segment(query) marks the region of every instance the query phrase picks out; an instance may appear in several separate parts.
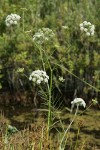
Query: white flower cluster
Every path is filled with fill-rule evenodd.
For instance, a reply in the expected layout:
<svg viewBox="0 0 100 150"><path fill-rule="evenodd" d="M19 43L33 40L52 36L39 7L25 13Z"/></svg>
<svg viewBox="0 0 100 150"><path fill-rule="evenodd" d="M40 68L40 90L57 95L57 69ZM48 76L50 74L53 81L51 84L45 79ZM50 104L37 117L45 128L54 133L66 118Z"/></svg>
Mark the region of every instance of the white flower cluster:
<svg viewBox="0 0 100 150"><path fill-rule="evenodd" d="M41 44L47 41L48 41L54 37L55 35L51 29L47 28L41 28L43 29L39 29L38 32L35 33L33 37L33 41L38 42L36 43Z"/></svg>
<svg viewBox="0 0 100 150"><path fill-rule="evenodd" d="M90 23L91 22L84 21L84 22L80 24L80 30L86 33L87 36L93 36L94 34L95 26Z"/></svg>
<svg viewBox="0 0 100 150"><path fill-rule="evenodd" d="M13 25L17 25L17 24L21 17L19 15L15 14L11 14L7 16L5 21L6 25L7 27L8 25L8 27Z"/></svg>
<svg viewBox="0 0 100 150"><path fill-rule="evenodd" d="M37 84L46 83L48 83L49 77L46 73L45 71L41 70L35 70L37 71L33 71L30 76L29 79L30 80Z"/></svg>
<svg viewBox="0 0 100 150"><path fill-rule="evenodd" d="M73 108L75 104L76 105L83 106L85 109L86 105L85 101L81 98L75 98L71 103Z"/></svg>

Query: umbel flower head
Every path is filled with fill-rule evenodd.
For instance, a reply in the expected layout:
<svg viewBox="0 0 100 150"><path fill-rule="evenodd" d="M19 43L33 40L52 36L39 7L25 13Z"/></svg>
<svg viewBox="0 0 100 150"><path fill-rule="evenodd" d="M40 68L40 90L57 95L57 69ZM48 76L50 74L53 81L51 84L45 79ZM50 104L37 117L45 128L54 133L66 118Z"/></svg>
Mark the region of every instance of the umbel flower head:
<svg viewBox="0 0 100 150"><path fill-rule="evenodd" d="M86 105L85 101L81 98L76 98L72 101L71 102L73 108L76 104L76 107L78 105L79 106L83 106L85 109Z"/></svg>
<svg viewBox="0 0 100 150"><path fill-rule="evenodd" d="M46 42L53 38L55 35L51 29L47 28L41 28L43 29L39 29L38 32L35 33L33 37L33 41L37 42L39 44L45 43Z"/></svg>
<svg viewBox="0 0 100 150"><path fill-rule="evenodd" d="M87 36L93 36L94 34L95 26L90 23L91 22L84 21L84 22L80 24L80 30L84 32Z"/></svg>
<svg viewBox="0 0 100 150"><path fill-rule="evenodd" d="M8 26L9 27L13 25L17 25L17 24L21 17L19 15L15 14L11 14L7 16L5 22L7 27Z"/></svg>
<svg viewBox="0 0 100 150"><path fill-rule="evenodd" d="M35 84L48 83L49 77L46 73L45 71L41 70L37 70L33 71L30 75L29 80L34 82Z"/></svg>

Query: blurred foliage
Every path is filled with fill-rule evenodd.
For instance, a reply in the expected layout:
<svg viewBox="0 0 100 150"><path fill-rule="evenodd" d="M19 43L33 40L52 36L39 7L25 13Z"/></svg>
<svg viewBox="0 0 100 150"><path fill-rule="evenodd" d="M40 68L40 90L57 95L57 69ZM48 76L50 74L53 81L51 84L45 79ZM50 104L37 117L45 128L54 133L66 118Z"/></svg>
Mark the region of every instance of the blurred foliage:
<svg viewBox="0 0 100 150"><path fill-rule="evenodd" d="M12 1L14 0L3 0L0 4L0 79L2 78L0 85L0 88L4 89L13 88L17 90L23 87L29 86L29 83L25 76L17 73L17 69L21 67L25 69L25 73L28 77L32 70L38 69L42 69L41 60L39 50L35 43L32 40L33 34L43 27L52 29L56 35L55 40L51 43L46 44L43 48L51 63L51 66L54 67L53 63L62 64L68 69L82 79L85 80L100 90L100 48L99 50L100 44L100 12L100 1L98 0L54 0L20 0ZM58 80L59 76L63 76L66 80L64 85L66 90L72 90L79 89L87 93L89 88L76 79L74 77L64 70L58 67L54 70L55 80L57 87L61 85ZM95 25L95 35L92 37L87 37L80 32L79 24L86 20ZM5 23L5 19L7 15L12 14L10 13L15 13L21 16L21 20L19 25L10 28L6 27ZM49 73L49 67L46 63L46 68Z"/></svg>

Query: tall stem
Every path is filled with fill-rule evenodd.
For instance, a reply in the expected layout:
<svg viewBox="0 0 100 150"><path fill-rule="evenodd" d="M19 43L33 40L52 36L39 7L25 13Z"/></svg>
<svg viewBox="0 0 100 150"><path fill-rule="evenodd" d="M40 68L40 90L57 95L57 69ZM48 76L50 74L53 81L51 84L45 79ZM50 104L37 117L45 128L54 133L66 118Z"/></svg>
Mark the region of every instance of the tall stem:
<svg viewBox="0 0 100 150"><path fill-rule="evenodd" d="M74 117L70 123L63 136L60 143L59 150L61 150L61 147L66 135L70 128L75 119L76 118L79 107L79 105L77 105L76 111Z"/></svg>
<svg viewBox="0 0 100 150"><path fill-rule="evenodd" d="M51 65L49 61L48 57L46 53L46 51L44 51L41 47L36 44L35 44L38 48L40 52L40 55L43 67L43 68L45 72L45 64L43 58L43 54L45 55L46 61L49 66L50 72L50 84L51 85L47 84L48 96L48 103L47 101L48 105L48 137L49 135L49 131L51 124L52 120L51 111L51 101L52 95L51 97L52 89L52 73L53 75ZM43 53L43 52L44 52L45 53Z"/></svg>
<svg viewBox="0 0 100 150"><path fill-rule="evenodd" d="M39 49L41 59L43 67L44 72L45 70L45 64L43 58L43 51L42 53L43 49L41 47L34 42L35 46Z"/></svg>
<svg viewBox="0 0 100 150"><path fill-rule="evenodd" d="M80 126L78 129L76 142L75 146L75 150L77 149L78 141L79 134L80 132Z"/></svg>
<svg viewBox="0 0 100 150"><path fill-rule="evenodd" d="M39 48L41 59L44 71L45 71L45 64L43 58L43 56L41 48Z"/></svg>
<svg viewBox="0 0 100 150"><path fill-rule="evenodd" d="M48 87L49 97L48 108L49 112L48 110L48 129L50 127L52 119L51 112L51 99L52 85L52 71L51 69L50 80L50 88L48 84Z"/></svg>
<svg viewBox="0 0 100 150"><path fill-rule="evenodd" d="M24 31L24 27L25 29L24 24L24 20L25 14L23 9L23 21L22 19L23 23L23 33Z"/></svg>

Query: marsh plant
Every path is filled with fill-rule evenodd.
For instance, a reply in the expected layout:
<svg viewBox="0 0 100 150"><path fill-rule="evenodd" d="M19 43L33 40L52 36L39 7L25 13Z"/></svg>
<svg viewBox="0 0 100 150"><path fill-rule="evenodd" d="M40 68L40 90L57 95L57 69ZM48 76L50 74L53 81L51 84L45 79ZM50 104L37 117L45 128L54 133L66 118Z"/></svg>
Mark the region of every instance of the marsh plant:
<svg viewBox="0 0 100 150"><path fill-rule="evenodd" d="M48 131L49 133L49 129L51 124L52 117L51 119L51 106L52 108L51 103L51 90L48 83L49 77L46 73L45 71L41 70L37 70L33 71L30 75L29 80L33 82L33 84L38 85L38 88L40 88L43 95L45 93L46 94L47 102L46 101L48 108ZM46 89L48 90L44 91L43 92L43 88L42 88L43 84L46 84ZM42 86L41 85L42 83ZM47 92L47 95L46 93Z"/></svg>
<svg viewBox="0 0 100 150"><path fill-rule="evenodd" d="M1 149L8 150L54 150L56 149L61 150L65 150L71 127L77 116L78 116L79 108L82 107L85 109L87 103L81 98L75 98L71 103L71 108L67 109L73 114L73 109L77 108L76 109L75 113L67 128L64 127L60 117L56 122L53 118L56 116L55 106L53 105L56 99L55 94L57 95L58 89L55 93L55 87L60 88L59 86L54 84L60 82L65 85L66 85L65 90L67 89L70 91L74 86L74 91L81 88L81 92L86 91L92 89L93 92L96 93L100 92L100 73L99 69L100 63L100 59L98 50L99 44L99 40L98 36L96 41L94 38L96 33L95 30L95 26L91 22L85 21L83 19L82 11L79 9L86 10L80 5L83 4L86 9L89 3L79 2L79 5L76 5L76 1L66 2L67 1L60 2L60 6L57 1L52 1L48 0L46 3L46 1L28 2L24 1L18 2L22 5L28 6L28 9L24 8L19 8L20 16L14 13L8 14L9 10L5 13L7 17L3 16L2 18L5 17L5 23L3 22L7 27L7 29L14 27L20 22L20 26L17 28L13 28L13 30L9 35L4 28L0 38L0 59L0 68L6 69L6 71L2 71L3 77L2 75L3 80L2 84L3 84L5 88L7 84L11 90L14 89L14 92L22 88L22 87L26 88L27 86L32 88L36 93L34 96L34 100L38 99L37 98L37 94L40 94L40 97L43 101L43 106L47 111L47 123L42 125L36 126L29 130L26 130L21 133L20 131L11 135L9 139L5 138L7 134L1 134ZM52 145L54 145L52 134L52 128L56 128L57 138L56 147ZM58 122L63 132L61 135L55 126ZM17 12L20 5L18 5L15 10L13 5L12 5L13 12ZM84 11L86 18L90 18L91 21L95 19L89 17ZM9 127L9 131L13 130L12 126L7 126ZM77 140L74 149L77 150ZM2 7L2 10L4 13L6 9ZM84 37L84 33L87 37L87 41ZM21 74L25 74L23 78L21 78ZM33 102L37 108L36 101ZM79 30L83 33L79 35ZM82 13L79 16L79 10ZM43 11L44 5L46 10ZM26 74L22 73L26 70ZM93 100L93 104L97 102ZM94 11L93 3L91 2ZM57 10L51 8L56 8L57 5ZM33 17L36 15L36 19ZM0 27L2 30L2 24ZM15 86L17 82L18 86ZM1 3L2 6L5 4ZM95 15L99 18L96 13ZM53 11L55 13L53 16ZM68 15L66 19L66 14ZM73 21L75 23L73 26ZM8 79L5 81L6 77ZM27 76L27 80L25 80ZM62 101L62 97L60 100Z"/></svg>
<svg viewBox="0 0 100 150"><path fill-rule="evenodd" d="M80 106L84 107L85 109L86 105L85 101L81 98L75 98L71 103L72 107L71 108L71 113L73 109L76 105L76 109L75 114L69 125L65 131L61 139L60 143L59 150L65 150L65 148L67 140L66 136L68 131L70 130L71 126L75 119L78 113L79 107Z"/></svg>

